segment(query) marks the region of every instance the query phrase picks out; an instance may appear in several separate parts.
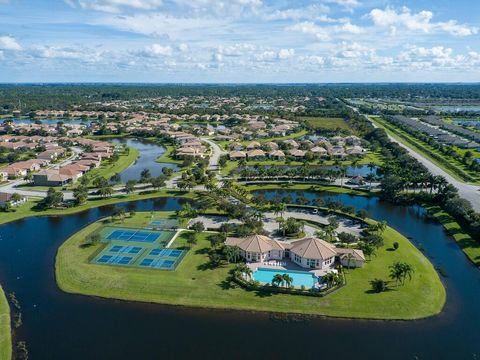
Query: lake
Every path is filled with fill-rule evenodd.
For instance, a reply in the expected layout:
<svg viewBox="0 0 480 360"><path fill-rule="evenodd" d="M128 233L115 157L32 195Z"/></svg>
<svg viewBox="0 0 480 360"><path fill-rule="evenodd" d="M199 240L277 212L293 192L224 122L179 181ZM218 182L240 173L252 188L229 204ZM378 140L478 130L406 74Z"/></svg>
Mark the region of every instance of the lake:
<svg viewBox="0 0 480 360"><path fill-rule="evenodd" d="M312 358L360 359L476 359L473 355L480 353L480 271L469 262L453 240L447 236L440 225L426 217L424 209L416 206L394 206L374 198L323 193L319 195L308 191L303 194L308 198L330 198L368 211L373 218L386 221L423 249L435 266L442 267L448 275L444 280L448 293L446 307L441 315L424 320L400 322L306 318L236 311L200 309L120 301L62 293L55 283L54 262L57 249L67 238L95 220L111 214L113 205L62 217L36 217L0 225L0 282L7 292L15 292L22 306L24 324L17 333L17 340L26 340L31 359L143 359L176 358L243 359L247 358L280 359ZM162 210L177 210L182 203L180 199L164 198L116 205L139 211ZM264 195L271 198L277 195L275 191L265 191ZM295 191L290 191L292 197L297 196Z"/></svg>
<svg viewBox="0 0 480 360"><path fill-rule="evenodd" d="M125 183L129 180L139 180L142 170L149 169L151 176L156 177L162 175L162 169L165 167L170 168L176 172L181 168L177 164L169 163L159 163L155 160L160 156L165 153L165 148L151 141L143 139L123 138L109 140L115 144L125 144L138 150L141 153L134 163L122 172L120 174L121 182Z"/></svg>

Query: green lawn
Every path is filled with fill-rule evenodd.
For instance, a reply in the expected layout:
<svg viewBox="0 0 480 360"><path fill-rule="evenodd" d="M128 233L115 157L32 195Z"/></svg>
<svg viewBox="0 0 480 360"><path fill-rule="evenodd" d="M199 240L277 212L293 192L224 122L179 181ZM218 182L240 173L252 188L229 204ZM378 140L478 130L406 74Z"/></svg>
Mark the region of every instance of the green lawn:
<svg viewBox="0 0 480 360"><path fill-rule="evenodd" d="M11 327L10 310L8 302L4 292L0 285L0 360L10 360L12 355L12 350Z"/></svg>
<svg viewBox="0 0 480 360"><path fill-rule="evenodd" d="M28 217L37 216L62 215L66 215L75 213L92 208L123 202L127 202L141 200L164 197L191 198L195 198L195 194L177 190L163 189L162 190L145 194L135 194L112 196L114 197L103 199L96 199L90 200L81 205L69 208L59 209L37 210L35 207L41 199L37 198L31 198L24 204L15 208L16 211L4 213L5 212L0 212L0 224L6 223Z"/></svg>
<svg viewBox="0 0 480 360"><path fill-rule="evenodd" d="M438 206L424 206L428 211L430 215L431 215L441 223L447 232L449 234L453 237L458 244L462 250L467 256L476 266L480 266L480 243L474 239L468 234L464 231L455 219L450 215L444 211Z"/></svg>
<svg viewBox="0 0 480 360"><path fill-rule="evenodd" d="M103 161L99 168L91 170L87 175L92 179L100 176L108 179L117 173L120 173L129 167L138 158L139 154L138 149L130 147L129 153L121 153L118 161L112 163L108 161Z"/></svg>
<svg viewBox="0 0 480 360"><path fill-rule="evenodd" d="M320 117L300 117L296 119L301 121L305 121L312 129L317 130L336 130L338 129L350 132L352 131L344 119L340 118Z"/></svg>
<svg viewBox="0 0 480 360"><path fill-rule="evenodd" d="M173 145L161 144L165 149L165 151L161 156L156 159L156 162L163 163L167 163L182 164L183 162L182 160L174 159L172 156L174 149Z"/></svg>
<svg viewBox="0 0 480 360"><path fill-rule="evenodd" d="M135 269L87 263L91 255L99 249L95 247L85 248L78 247L88 235L103 225L98 221L83 229L65 242L58 250L55 268L57 282L60 288L66 292L111 298L188 306L321 315L340 317L386 319L416 319L438 314L442 309L446 296L444 287L430 262L404 237L389 227L385 233L385 247L378 251L378 255L362 269L350 270L347 274L347 285L336 292L323 298L277 294L269 296L260 296L256 291L247 291L236 286L231 286L226 280L230 265L211 270L203 266L209 261L205 251L210 247L205 234L198 235L198 243L190 250L176 270L172 272L150 269ZM415 267L414 279L399 287L392 285L392 290L381 294L371 294L369 281L375 277L388 279L388 266L397 260L405 260ZM174 243L174 247L183 247L186 243L186 235L180 235ZM395 240L401 245L397 251L388 251Z"/></svg>
<svg viewBox="0 0 480 360"><path fill-rule="evenodd" d="M342 193L354 195L365 196L369 197L370 193L369 191L358 190L344 187L336 186L321 185L300 183L287 184L269 183L253 185L242 185L245 189L251 192L258 190L277 190L308 191L321 192Z"/></svg>

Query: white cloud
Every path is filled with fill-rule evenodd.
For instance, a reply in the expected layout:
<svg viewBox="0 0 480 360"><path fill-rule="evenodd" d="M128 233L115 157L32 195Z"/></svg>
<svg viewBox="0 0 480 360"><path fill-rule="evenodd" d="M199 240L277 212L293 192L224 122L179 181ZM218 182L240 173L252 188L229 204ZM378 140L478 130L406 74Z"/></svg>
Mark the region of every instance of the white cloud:
<svg viewBox="0 0 480 360"><path fill-rule="evenodd" d="M309 34L314 36L319 40L326 41L330 39L330 36L326 28L322 27L319 26L314 23L309 21L305 21L305 22L298 23L294 25L287 27L286 30L291 31L302 32L300 33Z"/></svg>
<svg viewBox="0 0 480 360"><path fill-rule="evenodd" d="M236 44L228 46L219 46L218 51L218 53L223 55L226 56L241 56L251 52L255 50L256 48L254 45L250 44L238 43L240 44Z"/></svg>
<svg viewBox="0 0 480 360"><path fill-rule="evenodd" d="M365 31L360 27L351 23L348 19L343 19L344 23L340 25L326 26L319 26L313 22L307 21L295 24L286 28L286 30L299 32L312 35L316 37L319 41L327 41L331 39L333 35L344 34L359 34Z"/></svg>
<svg viewBox="0 0 480 360"><path fill-rule="evenodd" d="M224 27L226 22L222 20L211 19L193 18L186 17L182 18L170 16L158 13L150 14L137 14L126 16L109 16L96 21L96 24L109 26L117 29L152 36L166 37L173 40L194 39L201 36L206 33L218 33L218 29Z"/></svg>
<svg viewBox="0 0 480 360"><path fill-rule="evenodd" d="M0 36L0 49L5 50L10 50L17 51L22 50L22 49L21 45L17 42L15 38L7 35L8 36Z"/></svg>
<svg viewBox="0 0 480 360"><path fill-rule="evenodd" d="M167 45L168 46L163 46L160 44L153 44L151 45L146 47L144 52L143 53L148 56L154 56L152 57L161 56L171 56L173 52L173 50L171 46Z"/></svg>
<svg viewBox="0 0 480 360"><path fill-rule="evenodd" d="M273 61L277 58L277 54L275 51L271 50L266 50L262 52L254 55L254 59L261 62L268 62Z"/></svg>
<svg viewBox="0 0 480 360"><path fill-rule="evenodd" d="M269 20L303 20L305 19L318 21L323 22L336 22L336 20L329 17L325 15L329 10L328 6L321 4L314 4L305 7L297 8L292 8L281 10L276 10L272 12L266 12L263 16L264 19Z"/></svg>
<svg viewBox="0 0 480 360"><path fill-rule="evenodd" d="M184 52L188 51L189 48L187 44L186 43L182 43L178 45L178 49L182 52Z"/></svg>
<svg viewBox="0 0 480 360"><path fill-rule="evenodd" d="M432 12L424 10L414 14L409 8L403 7L400 13L391 8L386 8L385 10L375 9L371 10L368 16L376 26L389 28L391 33L396 34L398 27L403 27L409 30L427 33L438 31L446 32L454 36L468 36L478 33L478 28L460 24L456 21L452 20L445 22L431 22L434 16Z"/></svg>
<svg viewBox="0 0 480 360"><path fill-rule="evenodd" d="M233 18L243 16L247 14L257 14L262 6L263 4L261 0L172 0L178 5L191 11L196 14L217 15Z"/></svg>
<svg viewBox="0 0 480 360"><path fill-rule="evenodd" d="M293 49L281 49L278 53L278 58L284 60L282 59L287 59L293 57L295 54L295 50Z"/></svg>
<svg viewBox="0 0 480 360"><path fill-rule="evenodd" d="M71 6L77 5L84 9L89 9L97 11L108 12L120 12L124 8L131 8L143 10L152 10L160 8L163 4L163 0L77 0L76 2L73 0L65 0L65 2Z"/></svg>
<svg viewBox="0 0 480 360"><path fill-rule="evenodd" d="M353 11L353 9L361 5L359 1L357 0L325 0L326 4L327 3L335 4L341 6L347 10L349 11Z"/></svg>

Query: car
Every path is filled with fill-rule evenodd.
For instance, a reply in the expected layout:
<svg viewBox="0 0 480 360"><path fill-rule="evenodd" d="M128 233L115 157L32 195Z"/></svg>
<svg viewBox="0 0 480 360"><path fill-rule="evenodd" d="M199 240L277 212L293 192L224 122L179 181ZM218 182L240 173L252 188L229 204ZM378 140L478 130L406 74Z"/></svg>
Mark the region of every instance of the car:
<svg viewBox="0 0 480 360"><path fill-rule="evenodd" d="M318 209L313 209L312 213L314 214L318 214Z"/></svg>

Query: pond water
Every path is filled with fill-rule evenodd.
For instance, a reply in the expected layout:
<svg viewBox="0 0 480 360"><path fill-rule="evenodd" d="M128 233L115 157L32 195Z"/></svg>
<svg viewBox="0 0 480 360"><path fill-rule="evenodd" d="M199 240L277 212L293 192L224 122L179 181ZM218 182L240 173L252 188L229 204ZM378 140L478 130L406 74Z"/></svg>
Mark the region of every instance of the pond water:
<svg viewBox="0 0 480 360"><path fill-rule="evenodd" d="M480 106L435 106L437 107L432 107L433 110L448 112L480 112Z"/></svg>
<svg viewBox="0 0 480 360"><path fill-rule="evenodd" d="M343 166L331 166L313 165L309 165L308 168L310 170L334 170L339 171L345 169L346 171L346 176L350 177L355 176L365 176L371 173L377 174L378 167L376 166L370 169L368 165L347 166L341 167ZM242 170L246 168L247 169L253 170L257 167L253 166L246 166L244 167L240 167L232 171L235 173L241 173ZM284 169L293 168L300 169L301 166L276 165L275 168L279 168ZM274 166L266 165L264 166L260 166L266 169L273 167Z"/></svg>
<svg viewBox="0 0 480 360"><path fill-rule="evenodd" d="M121 182L125 183L129 180L139 180L141 175L142 170L147 169L149 170L152 177L156 177L162 175L162 169L165 167L170 168L176 172L180 169L177 164L167 163L159 163L155 160L165 152L165 148L151 141L143 139L121 138L109 140L115 144L125 144L131 147L138 149L140 153L140 155L135 162L120 174Z"/></svg>
<svg viewBox="0 0 480 360"><path fill-rule="evenodd" d="M432 318L410 322L343 320L322 318L304 319L244 312L188 308L118 301L63 293L55 284L54 261L57 248L70 236L88 224L112 213L113 206L104 207L62 217L39 217L25 219L0 226L0 282L7 292L15 292L21 304L24 324L17 333L17 340L26 340L31 359L116 359L203 358L220 359L271 358L280 359L329 357L339 359L354 358L363 359L475 359L480 352L480 301L480 271L471 265L453 240L446 236L440 225L426 218L423 208L393 206L374 198L305 192L305 196L312 199L317 196L328 197L368 211L373 218L386 221L421 246L435 265L443 268L448 275L444 280L448 290L447 303L443 314ZM136 202L119 205L139 211L162 210L174 210L180 208L180 200L168 198ZM276 196L274 191L264 193L268 197ZM283 342L283 346L274 346L279 341Z"/></svg>
<svg viewBox="0 0 480 360"><path fill-rule="evenodd" d="M63 122L66 124L78 125L79 124L89 125L93 120L70 119L54 118L49 118L27 119L23 119L16 118L12 119L14 123L21 124L35 124L36 120L41 122L41 124L50 125L55 125L59 122Z"/></svg>

